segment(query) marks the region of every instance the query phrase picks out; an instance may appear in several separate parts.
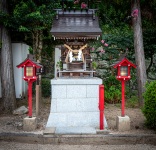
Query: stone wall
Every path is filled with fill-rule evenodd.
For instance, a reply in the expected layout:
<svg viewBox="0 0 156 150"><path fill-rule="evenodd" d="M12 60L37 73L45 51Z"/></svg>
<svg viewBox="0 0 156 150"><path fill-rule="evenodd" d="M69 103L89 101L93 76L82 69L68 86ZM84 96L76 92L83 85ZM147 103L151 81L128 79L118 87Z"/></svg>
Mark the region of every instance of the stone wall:
<svg viewBox="0 0 156 150"><path fill-rule="evenodd" d="M62 79L58 78L60 79L52 79L51 82L52 90L51 109L48 121L46 127L93 127L98 128L99 126L99 110L98 106L99 102L99 85L102 84L102 80L98 78L86 78L78 79L80 78L74 79Z"/></svg>

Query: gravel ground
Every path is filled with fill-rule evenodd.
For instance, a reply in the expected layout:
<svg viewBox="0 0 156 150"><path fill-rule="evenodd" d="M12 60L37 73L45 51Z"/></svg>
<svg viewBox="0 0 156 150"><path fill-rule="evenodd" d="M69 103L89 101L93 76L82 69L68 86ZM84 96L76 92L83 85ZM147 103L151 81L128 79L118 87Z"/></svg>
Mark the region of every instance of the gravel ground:
<svg viewBox="0 0 156 150"><path fill-rule="evenodd" d="M118 132L116 128L116 118L117 116L121 116L121 110L119 105L109 104L108 103L105 107L105 115L108 125L108 127L111 133L114 134L154 134L156 133L152 130L147 129L144 124L145 122L145 118L143 114L142 113L140 108L125 108L125 114L129 116L131 121L131 129L130 131L122 132ZM0 112L0 132L26 132L24 131L23 130L23 117L24 119L27 115L28 114L20 115L13 115L1 114ZM34 131L31 132L37 133L41 133L45 128L48 118L50 110L50 104L51 102L49 97L48 99L44 99L42 106L42 107L40 110L40 115L37 119L37 129ZM18 107L23 105L27 106L27 100L19 100L18 103ZM33 110L33 116L37 116L35 114L35 101L34 99Z"/></svg>
<svg viewBox="0 0 156 150"><path fill-rule="evenodd" d="M156 150L156 146L150 145L145 145L141 144L137 145L62 145L64 144L58 145L52 145L48 144L44 145L38 144L30 144L14 142L12 141L8 142L4 141L0 141L0 150ZM126 108L125 113L130 117L131 121L131 129L130 131L122 132L118 132L116 128L116 117L121 115L121 111L120 107L112 104L108 104L105 108L105 114L106 118L111 134L154 134L156 133L152 130L147 129L144 124L145 122L145 118L140 109L141 108ZM0 132L26 132L24 131L23 130L23 119L27 116L26 114L22 115L14 115L0 114ZM40 115L37 120L38 124L37 129L34 131L31 132L38 134L41 134L45 127L49 115L50 107L50 99L46 99L42 106ZM24 103L26 107L27 101L26 102L20 101L21 102L17 105L21 107ZM35 107L33 107L33 114L35 117Z"/></svg>
<svg viewBox="0 0 156 150"><path fill-rule="evenodd" d="M140 144L136 145L52 145L46 144L48 145L34 144L28 144L12 142L8 142L0 141L0 150L156 150L156 146L150 145L144 145Z"/></svg>

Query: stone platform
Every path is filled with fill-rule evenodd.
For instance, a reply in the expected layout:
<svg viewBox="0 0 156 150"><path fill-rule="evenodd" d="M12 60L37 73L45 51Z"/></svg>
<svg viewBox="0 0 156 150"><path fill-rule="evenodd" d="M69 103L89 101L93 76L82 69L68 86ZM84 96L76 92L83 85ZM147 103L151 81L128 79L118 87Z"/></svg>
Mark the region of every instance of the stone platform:
<svg viewBox="0 0 156 150"><path fill-rule="evenodd" d="M71 78L67 79L57 78L51 80L52 94L51 105L51 109L50 113L46 127L49 128L53 127L57 129L54 131L57 133L71 133L69 132L76 133L83 133L87 134L88 133L96 133L96 129L99 128L99 110L98 106L99 102L99 85L102 84L102 80L94 77L95 78ZM105 127L107 127L107 123L105 119L104 118L105 122Z"/></svg>

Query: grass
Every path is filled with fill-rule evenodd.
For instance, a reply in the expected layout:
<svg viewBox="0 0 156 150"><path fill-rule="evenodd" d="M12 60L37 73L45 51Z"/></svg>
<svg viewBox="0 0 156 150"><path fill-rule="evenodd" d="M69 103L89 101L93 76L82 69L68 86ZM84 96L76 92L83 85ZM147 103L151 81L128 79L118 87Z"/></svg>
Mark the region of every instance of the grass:
<svg viewBox="0 0 156 150"><path fill-rule="evenodd" d="M136 96L131 96L131 98L126 99L125 106L127 108L139 108L138 97ZM121 107L121 103L114 103L113 105L119 108ZM108 104L111 104L106 102L105 101L105 106L106 108Z"/></svg>
<svg viewBox="0 0 156 150"><path fill-rule="evenodd" d="M138 98L137 96L132 96L131 98L127 99L126 103L126 107L129 108L138 108L139 107Z"/></svg>

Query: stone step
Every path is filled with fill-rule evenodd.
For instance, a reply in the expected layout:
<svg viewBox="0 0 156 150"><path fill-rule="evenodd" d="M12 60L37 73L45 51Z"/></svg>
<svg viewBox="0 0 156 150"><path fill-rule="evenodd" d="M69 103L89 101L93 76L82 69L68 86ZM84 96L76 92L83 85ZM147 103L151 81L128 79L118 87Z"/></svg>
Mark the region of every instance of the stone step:
<svg viewBox="0 0 156 150"><path fill-rule="evenodd" d="M58 134L96 134L96 129L92 127L57 127L55 133Z"/></svg>
<svg viewBox="0 0 156 150"><path fill-rule="evenodd" d="M89 112L83 113L85 112L79 112L81 113L77 112L73 113L74 112L68 113L63 112L61 113L50 113L48 121L46 127L75 127L80 126L91 127L89 126L94 127L99 127L100 121L99 119L100 115L99 117L99 112ZM108 128L108 126L105 116L104 118L104 124L105 128Z"/></svg>
<svg viewBox="0 0 156 150"><path fill-rule="evenodd" d="M97 129L93 127L82 127L79 126L75 127L55 127L57 128L51 127L46 127L44 131L43 132L44 135L55 135L53 134L60 135L58 134L64 135L62 134L67 135L85 135L90 134L88 135L97 134L109 134L110 131L106 129L103 130Z"/></svg>

